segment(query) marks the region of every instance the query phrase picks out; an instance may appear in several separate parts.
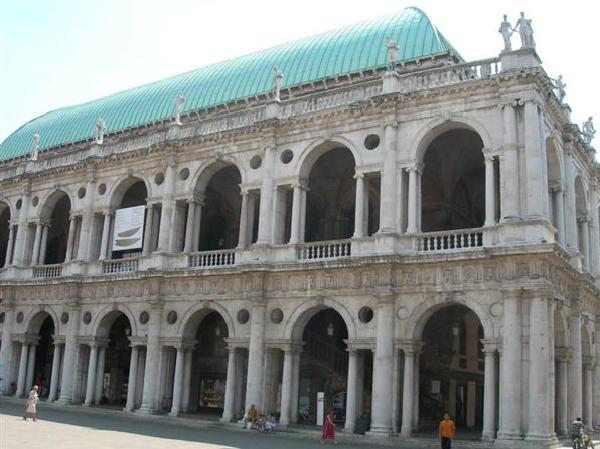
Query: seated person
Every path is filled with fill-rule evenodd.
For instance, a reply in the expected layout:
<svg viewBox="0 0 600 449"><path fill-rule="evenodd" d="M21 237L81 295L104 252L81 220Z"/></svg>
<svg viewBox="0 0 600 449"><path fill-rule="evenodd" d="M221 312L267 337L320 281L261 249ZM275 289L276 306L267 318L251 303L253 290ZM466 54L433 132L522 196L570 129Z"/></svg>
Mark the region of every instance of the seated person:
<svg viewBox="0 0 600 449"><path fill-rule="evenodd" d="M247 413L246 419L245 420L245 424L247 428L256 428L256 424L259 416L258 411L253 403ZM252 423L250 427L248 427L248 423Z"/></svg>
<svg viewBox="0 0 600 449"><path fill-rule="evenodd" d="M267 431L271 431L275 430L278 424L276 419L274 415L271 413L267 418L264 424L264 430Z"/></svg>

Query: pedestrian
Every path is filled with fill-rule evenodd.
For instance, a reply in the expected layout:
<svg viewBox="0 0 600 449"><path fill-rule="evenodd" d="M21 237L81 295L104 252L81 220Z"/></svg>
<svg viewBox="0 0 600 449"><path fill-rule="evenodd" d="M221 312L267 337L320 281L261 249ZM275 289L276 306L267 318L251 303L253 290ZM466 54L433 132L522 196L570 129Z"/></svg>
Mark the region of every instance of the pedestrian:
<svg viewBox="0 0 600 449"><path fill-rule="evenodd" d="M259 416L258 410L256 408L254 404L251 404L249 411L248 409L245 425L246 429L250 430L256 428L256 424Z"/></svg>
<svg viewBox="0 0 600 449"><path fill-rule="evenodd" d="M449 413L444 413L443 419L440 423L439 428L439 435L442 449L451 449L451 442L454 436L456 430L454 421L450 419Z"/></svg>
<svg viewBox="0 0 600 449"><path fill-rule="evenodd" d="M327 440L331 440L335 444L337 444L335 436L335 426L333 422L333 413L332 409L329 409L326 415L321 438L321 445Z"/></svg>
<svg viewBox="0 0 600 449"><path fill-rule="evenodd" d="M26 420L29 416L35 423L36 419L37 411L36 405L39 399L38 392L38 386L34 385L32 389L29 393L26 403L25 413L22 419Z"/></svg>

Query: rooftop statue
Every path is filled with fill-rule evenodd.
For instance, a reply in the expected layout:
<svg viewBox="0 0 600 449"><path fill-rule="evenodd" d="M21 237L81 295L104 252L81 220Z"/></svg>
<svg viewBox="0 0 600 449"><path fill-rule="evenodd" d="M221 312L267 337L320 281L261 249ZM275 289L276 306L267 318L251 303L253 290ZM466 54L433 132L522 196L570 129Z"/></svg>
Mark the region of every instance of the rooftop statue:
<svg viewBox="0 0 600 449"><path fill-rule="evenodd" d="M386 36L385 45L387 49L387 53L386 57L387 67L388 72L395 72L396 70L397 55L399 47L398 43L394 40Z"/></svg>
<svg viewBox="0 0 600 449"><path fill-rule="evenodd" d="M591 141L592 141L596 132L595 127L594 129L593 121L592 117L589 117L587 121L583 123L582 130L583 139L586 145L591 145Z"/></svg>
<svg viewBox="0 0 600 449"><path fill-rule="evenodd" d="M517 22L513 30L514 32L518 28L522 44L522 48L535 48L535 41L533 37L533 30L531 24L532 20L525 18L524 12L520 12L520 17Z"/></svg>
<svg viewBox="0 0 600 449"><path fill-rule="evenodd" d="M104 121L101 116L98 116L97 120L96 120L94 128L94 132L95 140L97 144L102 144L103 142L104 134L106 130L106 126Z"/></svg>
<svg viewBox="0 0 600 449"><path fill-rule="evenodd" d="M178 125L181 125L180 109L182 104L185 102L185 98L180 92L176 97L173 104L173 109L174 123Z"/></svg>
<svg viewBox="0 0 600 449"><path fill-rule="evenodd" d="M502 35L504 42L504 50L502 51L508 52L512 50L511 37L513 33L512 25L508 22L506 13L503 17L503 20L500 25L499 31Z"/></svg>
<svg viewBox="0 0 600 449"><path fill-rule="evenodd" d="M563 101L566 95L566 83L564 83L562 75L559 75L558 79L551 80L553 81L554 88L556 89L556 94L560 103L563 103Z"/></svg>
<svg viewBox="0 0 600 449"><path fill-rule="evenodd" d="M36 161L38 160L39 150L39 134L37 133L36 132L33 136L34 145L33 148L31 155L31 159L32 161Z"/></svg>
<svg viewBox="0 0 600 449"><path fill-rule="evenodd" d="M272 89L273 98L277 101L280 101L280 93L282 85L283 74L279 68L278 66L274 66L273 69L274 75Z"/></svg>

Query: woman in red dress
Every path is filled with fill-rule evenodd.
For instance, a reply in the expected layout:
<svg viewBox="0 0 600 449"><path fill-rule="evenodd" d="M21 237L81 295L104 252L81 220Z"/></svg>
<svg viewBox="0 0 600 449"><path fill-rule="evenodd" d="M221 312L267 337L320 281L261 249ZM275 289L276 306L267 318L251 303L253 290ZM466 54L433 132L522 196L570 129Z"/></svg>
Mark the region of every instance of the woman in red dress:
<svg viewBox="0 0 600 449"><path fill-rule="evenodd" d="M335 427L333 421L333 413L331 409L329 409L326 415L323 427L322 435L321 440L322 445L325 440L331 440L335 444L337 444L335 437Z"/></svg>

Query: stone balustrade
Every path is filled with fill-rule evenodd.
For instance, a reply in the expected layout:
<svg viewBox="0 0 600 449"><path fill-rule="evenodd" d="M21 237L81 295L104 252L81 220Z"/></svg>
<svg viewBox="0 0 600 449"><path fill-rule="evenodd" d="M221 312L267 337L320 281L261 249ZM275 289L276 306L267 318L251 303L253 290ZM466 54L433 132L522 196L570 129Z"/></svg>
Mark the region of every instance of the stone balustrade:
<svg viewBox="0 0 600 449"><path fill-rule="evenodd" d="M221 266L236 265L236 250L233 249L229 250L222 250L202 252L188 255L188 268L204 268Z"/></svg>
<svg viewBox="0 0 600 449"><path fill-rule="evenodd" d="M419 236L417 240L417 250L424 252L453 251L459 251L471 248L483 247L483 229L464 229L462 230L448 231L425 233Z"/></svg>
<svg viewBox="0 0 600 449"><path fill-rule="evenodd" d="M42 265L33 267L32 273L34 278L53 278L62 276L63 264L54 264L50 265Z"/></svg>
<svg viewBox="0 0 600 449"><path fill-rule="evenodd" d="M299 245L298 250L298 259L302 261L310 261L326 259L342 258L351 256L351 241L348 239L345 240L325 241L307 243Z"/></svg>
<svg viewBox="0 0 600 449"><path fill-rule="evenodd" d="M111 274L129 272L133 272L138 271L139 265L139 258L126 258L128 259L123 259L104 261L102 264L102 274Z"/></svg>

